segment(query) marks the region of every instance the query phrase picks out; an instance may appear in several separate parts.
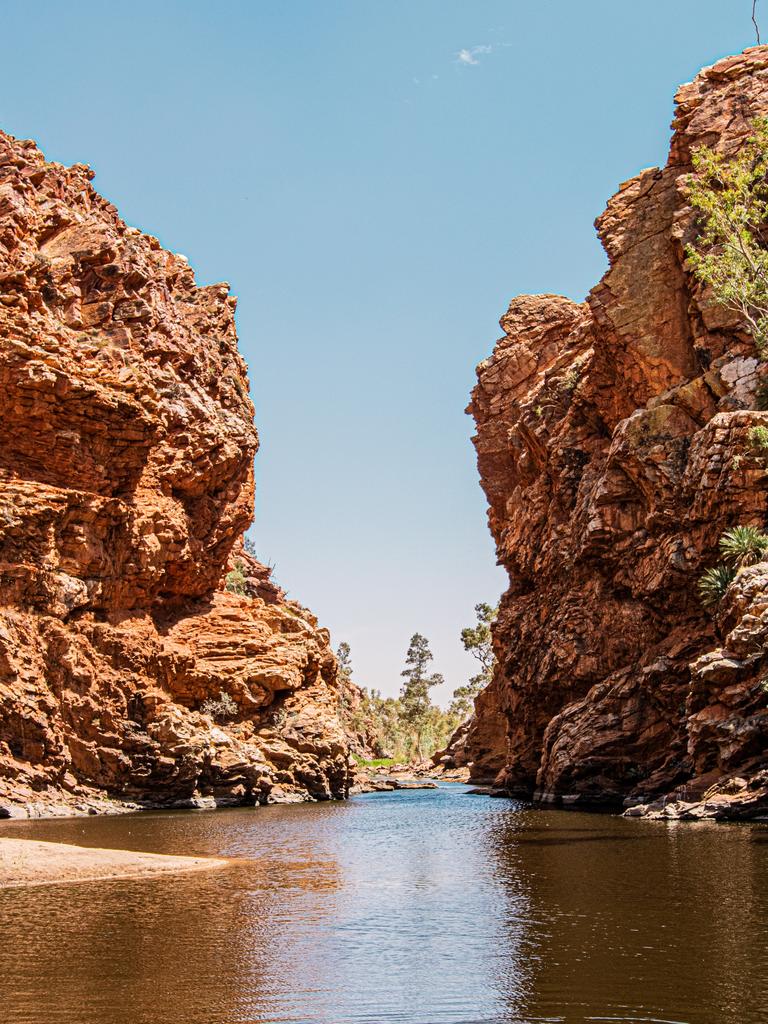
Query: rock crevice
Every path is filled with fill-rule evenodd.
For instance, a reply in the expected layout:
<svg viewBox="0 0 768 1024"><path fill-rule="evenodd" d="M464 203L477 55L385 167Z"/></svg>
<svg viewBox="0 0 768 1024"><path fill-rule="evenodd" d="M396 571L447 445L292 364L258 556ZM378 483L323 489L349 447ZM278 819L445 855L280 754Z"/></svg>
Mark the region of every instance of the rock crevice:
<svg viewBox="0 0 768 1024"><path fill-rule="evenodd" d="M758 47L709 68L678 92L669 163L624 183L596 224L611 267L583 304L552 295L518 297L501 320L504 336L479 371L469 410L475 419L478 465L498 554L511 579L494 632L499 671L479 701L461 755L478 779L495 775L498 786L541 801L657 809L675 805L681 791L703 816L751 814L767 807L768 698L762 686L768 663L762 636L762 600L768 601L768 563L741 573L715 620L697 599L697 576L717 559L717 541L725 529L738 524L766 525L767 466L748 441L749 428L768 422L768 413L757 410L756 390L768 372L735 314L718 305L686 268L685 247L697 231L684 191L693 149L703 144L733 154L750 134L754 118L768 114L768 47Z"/></svg>
<svg viewBox="0 0 768 1024"><path fill-rule="evenodd" d="M327 631L269 580L269 572L242 549L242 537L253 516L253 459L258 445L245 365L237 349L235 301L225 283L200 288L186 259L121 221L114 207L92 189L90 168L48 163L34 144L0 133L0 753L0 814L63 813L162 804L252 803L345 796L348 787L347 739L339 717L339 686ZM227 696L218 716L205 709L222 694Z"/></svg>

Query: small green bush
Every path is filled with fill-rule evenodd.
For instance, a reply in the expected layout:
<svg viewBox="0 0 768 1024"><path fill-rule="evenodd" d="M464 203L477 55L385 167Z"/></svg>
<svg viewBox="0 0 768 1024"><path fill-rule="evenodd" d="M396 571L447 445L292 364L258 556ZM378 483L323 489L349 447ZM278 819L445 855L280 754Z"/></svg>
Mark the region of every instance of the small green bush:
<svg viewBox="0 0 768 1024"><path fill-rule="evenodd" d="M768 427L762 426L756 426L749 429L748 434L748 439L750 446L754 449L763 453L768 452Z"/></svg>
<svg viewBox="0 0 768 1024"><path fill-rule="evenodd" d="M725 532L720 539L719 544L720 551L726 562L735 567L739 567L751 565L761 560L768 551L768 536L754 526L737 526Z"/></svg>
<svg viewBox="0 0 768 1024"><path fill-rule="evenodd" d="M218 699L210 698L203 702L199 710L204 714L208 715L217 722L221 723L230 720L236 716L238 711L237 705L233 699L224 691L220 691Z"/></svg>
<svg viewBox="0 0 768 1024"><path fill-rule="evenodd" d="M736 575L736 568L728 565L719 565L704 571L698 582L698 590L701 601L706 606L716 605L721 601Z"/></svg>
<svg viewBox="0 0 768 1024"><path fill-rule="evenodd" d="M567 371L563 378L562 387L566 393L571 394L574 392L579 383L581 374L578 367L573 367Z"/></svg>
<svg viewBox="0 0 768 1024"><path fill-rule="evenodd" d="M235 565L235 568L228 573L225 578L225 586L227 591L231 593L243 596L247 594L247 586L242 563L238 561Z"/></svg>

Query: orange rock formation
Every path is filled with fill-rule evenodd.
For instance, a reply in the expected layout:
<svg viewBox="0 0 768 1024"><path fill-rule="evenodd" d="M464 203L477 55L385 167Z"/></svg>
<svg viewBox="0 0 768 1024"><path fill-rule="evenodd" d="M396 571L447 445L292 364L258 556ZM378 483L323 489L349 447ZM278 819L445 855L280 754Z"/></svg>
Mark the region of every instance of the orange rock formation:
<svg viewBox="0 0 768 1024"><path fill-rule="evenodd" d="M683 248L697 231L684 189L694 147L706 145L731 154L748 138L754 117L768 114L768 48L760 46L707 69L679 91L669 162L663 170L649 168L622 186L596 224L611 267L583 305L552 295L517 297L501 321L504 336L479 370L470 410L476 421L478 464L498 553L511 578L494 635L500 670L481 698L460 758L473 763L473 775L544 802L637 806L631 812L720 817L756 814L768 806L768 695L761 684L768 671L768 562L741 572L715 617L701 606L695 585L701 572L717 560L717 541L726 528L739 524L765 526L768 468L748 442L749 427L768 424L768 412L757 411L756 389L768 372L735 314L717 304L688 271ZM676 804L653 803L661 794Z"/></svg>
<svg viewBox="0 0 768 1024"><path fill-rule="evenodd" d="M336 665L325 629L269 581L269 572L242 551L242 536L253 516L253 457L258 446L244 363L238 352L234 320L235 303L226 284L198 288L186 258L163 250L157 240L123 224L114 207L91 188L89 167L48 164L35 145L0 133L0 610L0 814L64 813L150 804L248 803L343 796L348 788L347 741L339 719ZM222 692L230 698L218 723L201 708ZM223 584L236 559L240 567L235 594Z"/></svg>

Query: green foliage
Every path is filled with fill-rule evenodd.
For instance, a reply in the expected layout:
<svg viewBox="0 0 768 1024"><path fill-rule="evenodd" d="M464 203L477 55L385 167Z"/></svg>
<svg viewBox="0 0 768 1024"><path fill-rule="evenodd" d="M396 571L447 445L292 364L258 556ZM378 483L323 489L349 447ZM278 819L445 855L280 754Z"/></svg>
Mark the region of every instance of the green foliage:
<svg viewBox="0 0 768 1024"><path fill-rule="evenodd" d="M705 571L698 580L698 591L703 605L713 606L719 604L740 569L758 562L768 555L768 535L754 526L736 526L724 532L719 540L719 547L724 562Z"/></svg>
<svg viewBox="0 0 768 1024"><path fill-rule="evenodd" d="M717 302L739 313L753 336L758 352L762 355L768 340L768 254L763 239L768 213L768 118L760 118L754 122L754 134L732 159L705 147L699 148L693 154L694 173L688 181L688 199L700 216L701 230L696 242L688 246L686 252L692 270L701 281L710 286Z"/></svg>
<svg viewBox="0 0 768 1024"><path fill-rule="evenodd" d="M339 703L342 716L347 719L349 725L355 733L362 735L366 732L365 722L355 720L354 712L350 713L351 700L350 695L354 687L352 680L351 648L347 642L341 642L336 652L338 679L340 684L339 691Z"/></svg>
<svg viewBox="0 0 768 1024"><path fill-rule="evenodd" d="M720 602L736 575L736 568L728 565L719 565L705 571L699 579L698 586L699 595L703 604L707 606L715 605Z"/></svg>
<svg viewBox="0 0 768 1024"><path fill-rule="evenodd" d="M355 756L356 763L361 767L367 767L371 768L378 767L389 767L399 762L394 757L384 758L366 759L359 756Z"/></svg>
<svg viewBox="0 0 768 1024"><path fill-rule="evenodd" d="M242 562L239 561L235 563L235 568L228 573L225 578L225 587L228 592L242 596L247 594L247 585Z"/></svg>
<svg viewBox="0 0 768 1024"><path fill-rule="evenodd" d="M481 671L470 679L468 683L454 690L453 697L449 710L461 720L465 719L471 714L476 696L490 683L496 664L495 656L493 651L491 627L499 610L485 603L480 603L474 607L478 623L473 627L464 628L461 632L461 640L465 650L472 654L480 662Z"/></svg>
<svg viewBox="0 0 768 1024"><path fill-rule="evenodd" d="M419 633L413 634L408 648L399 698L383 697L379 691L362 690L362 698L355 696L347 705L345 694L346 684L351 683L352 669L350 646L345 643L340 644L337 653L339 677L341 682L341 703L347 724L357 735L366 737L368 746L381 755L373 763L358 757L358 762L369 766L424 759L445 746L456 727L471 713L474 697L490 681L495 667L491 638L491 627L498 610L487 604L478 604L475 608L477 623L461 631L463 646L480 662L481 671L470 679L468 683L454 691L453 700L447 711L433 705L430 698L430 689L444 681L441 674L429 671L433 658L427 639Z"/></svg>
<svg viewBox="0 0 768 1024"><path fill-rule="evenodd" d="M395 698L384 698L378 690L364 691L361 716L365 718L370 732L375 739L374 747L384 758L410 760L410 755L407 731L403 721L400 701Z"/></svg>
<svg viewBox="0 0 768 1024"><path fill-rule="evenodd" d="M256 545L254 541L250 536L246 535L243 543L245 552L255 559L257 557L256 550Z"/></svg>
<svg viewBox="0 0 768 1024"><path fill-rule="evenodd" d="M423 740L432 708L429 693L430 688L443 683L443 676L438 673L428 673L428 667L433 658L427 638L416 632L411 639L406 656L406 668L400 673L405 681L401 686L400 699L403 720L414 732L419 759L423 758Z"/></svg>
<svg viewBox="0 0 768 1024"><path fill-rule="evenodd" d="M475 699L485 687L489 681L484 673L478 673L470 678L468 683L455 689L453 693L453 698L448 709L463 721L472 715Z"/></svg>
<svg viewBox="0 0 768 1024"><path fill-rule="evenodd" d="M341 642L336 652L338 664L338 671L339 675L344 682L350 682L352 675L351 650L350 645L346 642Z"/></svg>
<svg viewBox="0 0 768 1024"><path fill-rule="evenodd" d="M203 702L199 710L204 714L208 715L217 722L222 723L234 718L237 714L238 710L236 703L227 693L221 690L218 699L210 698Z"/></svg>
<svg viewBox="0 0 768 1024"><path fill-rule="evenodd" d="M402 702L399 698L385 698L376 690L369 692L363 689L363 704L357 715L366 732L376 738L373 747L383 755L375 760L387 764L421 760L429 756L436 750L443 748L459 722L455 715L430 704L420 723L420 733L416 730L405 714Z"/></svg>
<svg viewBox="0 0 768 1024"><path fill-rule="evenodd" d="M479 661L484 672L492 672L495 666L495 657L493 652L491 627L497 616L498 608L485 603L480 603L475 606L477 621L475 626L462 629L461 634L461 639L464 649L469 652Z"/></svg>
<svg viewBox="0 0 768 1024"><path fill-rule="evenodd" d="M720 551L726 562L737 568L750 565L761 560L768 551L768 535L753 526L737 526L725 532L720 539L719 544Z"/></svg>
<svg viewBox="0 0 768 1024"><path fill-rule="evenodd" d="M448 740L460 722L455 715L431 704L421 723L421 730L418 734L404 714L400 698L384 698L379 691L368 692L363 689L363 705L358 715L367 732L375 738L374 749L382 755L373 763L365 761L370 765L410 762L422 760L447 745Z"/></svg>
<svg viewBox="0 0 768 1024"><path fill-rule="evenodd" d="M768 411L768 381L764 379L756 386L755 397L755 406L757 410L764 411Z"/></svg>
<svg viewBox="0 0 768 1024"><path fill-rule="evenodd" d="M567 371L563 378L562 385L563 391L571 396L578 385L581 376L579 368L573 367Z"/></svg>
<svg viewBox="0 0 768 1024"><path fill-rule="evenodd" d="M762 426L755 426L750 428L747 435L750 446L757 451L764 453L768 452L768 427Z"/></svg>

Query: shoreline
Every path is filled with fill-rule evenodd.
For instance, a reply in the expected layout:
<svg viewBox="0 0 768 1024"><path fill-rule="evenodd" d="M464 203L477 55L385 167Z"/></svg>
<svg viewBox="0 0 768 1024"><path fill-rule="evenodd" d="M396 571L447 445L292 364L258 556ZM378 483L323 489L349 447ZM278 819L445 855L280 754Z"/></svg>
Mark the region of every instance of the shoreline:
<svg viewBox="0 0 768 1024"><path fill-rule="evenodd" d="M160 877L192 871L211 870L228 866L232 861L222 858L159 854L118 849L87 847L55 842L0 837L0 890L43 885Z"/></svg>

